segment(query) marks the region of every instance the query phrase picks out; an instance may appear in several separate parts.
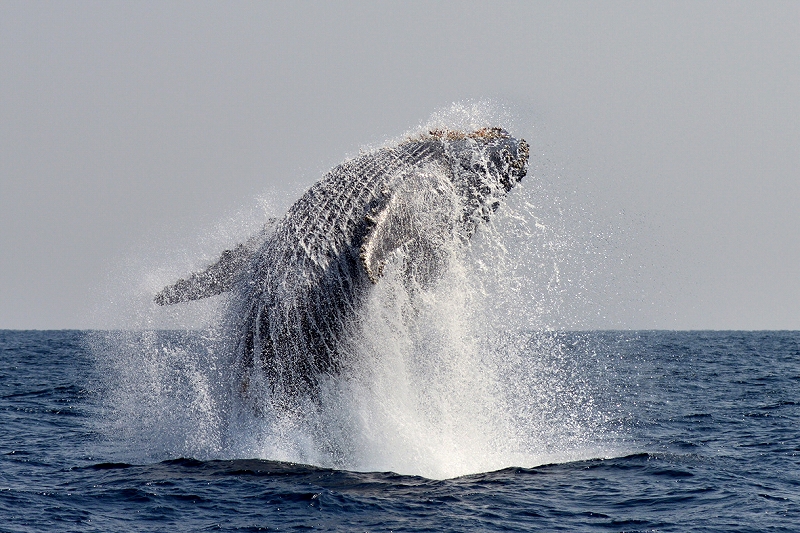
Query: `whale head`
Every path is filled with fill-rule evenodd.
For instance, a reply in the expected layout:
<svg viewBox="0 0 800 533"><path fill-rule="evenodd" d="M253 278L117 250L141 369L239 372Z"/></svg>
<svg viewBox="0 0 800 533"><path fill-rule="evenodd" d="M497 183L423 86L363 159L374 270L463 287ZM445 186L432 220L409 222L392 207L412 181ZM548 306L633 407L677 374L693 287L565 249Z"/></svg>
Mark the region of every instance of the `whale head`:
<svg viewBox="0 0 800 533"><path fill-rule="evenodd" d="M529 154L529 144L523 139L517 139L501 128L483 128L469 133L435 130L429 134L439 138L445 145L452 172L453 185L463 199L465 211L462 219L466 226L467 234L471 234L481 221L488 221L490 216L500 205L502 199L527 173Z"/></svg>
<svg viewBox="0 0 800 533"><path fill-rule="evenodd" d="M486 151L491 162L490 172L500 183L508 193L527 173L530 149L528 143L523 139L515 139L502 130L500 131L506 134L486 145Z"/></svg>

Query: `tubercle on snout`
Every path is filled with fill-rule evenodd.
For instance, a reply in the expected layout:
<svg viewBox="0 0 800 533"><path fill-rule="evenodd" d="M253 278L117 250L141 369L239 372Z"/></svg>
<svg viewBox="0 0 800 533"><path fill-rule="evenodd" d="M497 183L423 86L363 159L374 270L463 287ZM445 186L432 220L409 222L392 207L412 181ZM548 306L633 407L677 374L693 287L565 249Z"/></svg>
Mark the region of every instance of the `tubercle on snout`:
<svg viewBox="0 0 800 533"><path fill-rule="evenodd" d="M442 141L454 141L468 139L480 139L484 140L507 139L513 138L509 132L500 127L484 127L471 132L467 132L440 128L432 129L427 132L410 137L401 142L400 144L411 143L426 140L433 138Z"/></svg>
<svg viewBox="0 0 800 533"><path fill-rule="evenodd" d="M428 131L430 136L450 141L455 140L460 140L469 138L489 140L511 138L511 136L505 129L498 127L486 127L470 132L463 132L451 130L436 129Z"/></svg>

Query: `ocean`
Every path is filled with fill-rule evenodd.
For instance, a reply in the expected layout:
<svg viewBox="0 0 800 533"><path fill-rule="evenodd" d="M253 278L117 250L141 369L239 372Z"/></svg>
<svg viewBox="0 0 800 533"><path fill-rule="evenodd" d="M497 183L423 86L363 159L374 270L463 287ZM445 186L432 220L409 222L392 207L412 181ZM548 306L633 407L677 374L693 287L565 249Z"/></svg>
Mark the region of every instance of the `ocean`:
<svg viewBox="0 0 800 533"><path fill-rule="evenodd" d="M339 402L332 426L319 422L276 427L276 420L260 413L243 422L213 385L219 354L205 332L0 331L0 532L71 531L530 531L701 532L800 531L800 332L664 331L532 332L508 341L516 363L487 377L492 386L478 387L469 379L464 390L451 387L413 401L384 393L361 394L364 402Z"/></svg>

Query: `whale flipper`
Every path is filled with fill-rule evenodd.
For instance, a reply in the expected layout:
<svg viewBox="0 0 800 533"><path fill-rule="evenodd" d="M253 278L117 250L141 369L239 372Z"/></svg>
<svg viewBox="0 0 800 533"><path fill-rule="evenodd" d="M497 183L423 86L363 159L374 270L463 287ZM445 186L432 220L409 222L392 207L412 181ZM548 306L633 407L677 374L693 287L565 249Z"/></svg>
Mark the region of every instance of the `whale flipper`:
<svg viewBox="0 0 800 533"><path fill-rule="evenodd" d="M154 298L155 303L162 306L201 299L231 291L240 275L248 266L250 262L261 246L274 231L277 220L271 217L261 231L243 243L237 245L232 249L223 251L220 258L214 263L202 271L193 273L185 279L181 279L161 290Z"/></svg>
<svg viewBox="0 0 800 533"><path fill-rule="evenodd" d="M406 253L404 272L407 279L413 278L425 284L437 279L446 266L448 248L445 241L450 239L457 233L457 220L453 219L452 186L448 180L442 179L443 173L420 170L409 176L402 176L397 187L388 195L388 199L372 210L366 219L369 228L360 247L360 258L372 284L377 283L392 254L402 249Z"/></svg>

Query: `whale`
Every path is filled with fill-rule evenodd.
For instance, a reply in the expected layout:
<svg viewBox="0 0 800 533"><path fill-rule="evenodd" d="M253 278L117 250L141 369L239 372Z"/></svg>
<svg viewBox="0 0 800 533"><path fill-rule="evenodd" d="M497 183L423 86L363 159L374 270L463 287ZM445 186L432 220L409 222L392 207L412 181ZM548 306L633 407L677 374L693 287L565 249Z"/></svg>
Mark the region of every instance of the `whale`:
<svg viewBox="0 0 800 533"><path fill-rule="evenodd" d="M469 131L432 130L349 159L329 171L294 203L282 218L268 220L255 236L222 253L218 261L164 288L153 298L157 305L173 305L230 292L227 315L238 387L245 395L257 388L266 389L273 405L288 405L298 397L313 396L321 382L342 372L344 348L374 287L392 270L412 290L424 290L434 285L448 269L454 249L467 244L478 228L489 220L507 195L528 171L529 143L496 126Z"/></svg>

